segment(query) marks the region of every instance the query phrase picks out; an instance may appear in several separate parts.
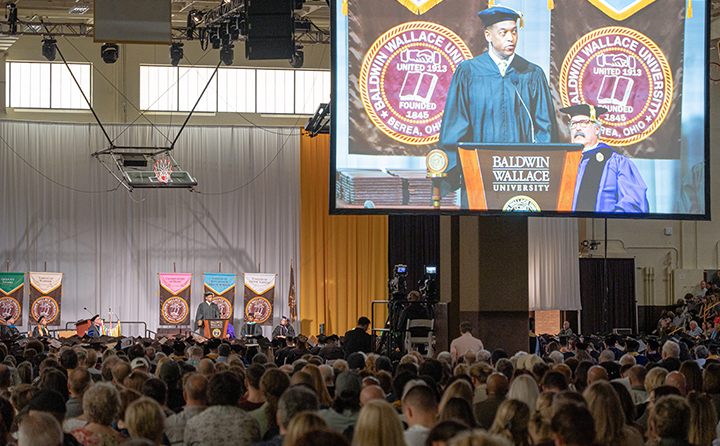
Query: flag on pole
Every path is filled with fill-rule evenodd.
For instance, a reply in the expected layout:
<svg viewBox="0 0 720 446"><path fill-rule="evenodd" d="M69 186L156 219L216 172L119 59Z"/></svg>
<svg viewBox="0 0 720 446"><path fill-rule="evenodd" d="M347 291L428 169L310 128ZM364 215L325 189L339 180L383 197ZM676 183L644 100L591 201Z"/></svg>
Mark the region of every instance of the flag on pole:
<svg viewBox="0 0 720 446"><path fill-rule="evenodd" d="M289 295L288 299L290 323L292 326L297 318L296 292L295 286L294 275L294 269L291 263L290 280Z"/></svg>

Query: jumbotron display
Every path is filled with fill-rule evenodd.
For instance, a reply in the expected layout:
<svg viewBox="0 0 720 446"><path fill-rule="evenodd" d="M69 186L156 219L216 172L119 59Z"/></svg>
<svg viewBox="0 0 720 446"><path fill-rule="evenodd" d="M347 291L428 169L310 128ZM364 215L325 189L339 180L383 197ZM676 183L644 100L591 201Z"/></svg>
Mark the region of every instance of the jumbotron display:
<svg viewBox="0 0 720 446"><path fill-rule="evenodd" d="M684 219L709 219L708 79L709 0L504 0L331 0L333 56L330 213L527 213L531 215Z"/></svg>

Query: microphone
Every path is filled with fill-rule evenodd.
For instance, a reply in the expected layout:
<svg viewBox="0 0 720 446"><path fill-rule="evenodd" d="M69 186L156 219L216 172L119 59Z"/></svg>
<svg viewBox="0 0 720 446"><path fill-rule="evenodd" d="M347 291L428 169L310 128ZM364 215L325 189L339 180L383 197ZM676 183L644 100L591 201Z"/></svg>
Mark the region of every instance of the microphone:
<svg viewBox="0 0 720 446"><path fill-rule="evenodd" d="M517 74L513 72L509 74L509 77L514 86L516 94L524 108L530 120L532 141L534 144L536 141L534 129L534 122L531 114L526 104L520 94L517 88L517 85L519 81Z"/></svg>
<svg viewBox="0 0 720 446"><path fill-rule="evenodd" d="M85 307L84 306L84 310L91 314L93 316L95 315L89 310Z"/></svg>

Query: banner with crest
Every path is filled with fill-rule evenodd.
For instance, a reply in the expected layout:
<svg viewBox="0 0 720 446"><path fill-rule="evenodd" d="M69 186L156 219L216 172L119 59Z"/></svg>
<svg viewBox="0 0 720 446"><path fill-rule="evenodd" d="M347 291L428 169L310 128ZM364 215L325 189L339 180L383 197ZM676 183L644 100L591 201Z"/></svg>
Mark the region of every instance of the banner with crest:
<svg viewBox="0 0 720 446"><path fill-rule="evenodd" d="M589 103L606 107L609 111L599 118L603 125L602 140L626 155L638 158L681 159L681 101L683 78L683 51L687 0L626 0L611 2L589 0L581 2L556 2L552 14L551 27L552 33L550 81L553 96L559 99L558 108L583 103ZM568 127L561 126L565 139L570 140ZM558 113L558 122L565 118Z"/></svg>
<svg viewBox="0 0 720 446"><path fill-rule="evenodd" d="M190 325L190 306L192 273L159 273L159 281L160 325Z"/></svg>
<svg viewBox="0 0 720 446"><path fill-rule="evenodd" d="M30 317L29 324L36 324L42 315L46 318L48 326L60 326L61 318L60 319L61 306L63 273L29 272L30 283L29 294Z"/></svg>
<svg viewBox="0 0 720 446"><path fill-rule="evenodd" d="M211 292L215 295L213 302L218 305L222 318L233 320L235 294L236 292L236 274L232 273L204 273L204 293Z"/></svg>
<svg viewBox="0 0 720 446"><path fill-rule="evenodd" d="M0 317L4 319L10 316L18 320L17 324L20 325L21 321L23 302L25 273L14 273L6 272L0 274Z"/></svg>
<svg viewBox="0 0 720 446"><path fill-rule="evenodd" d="M273 317L272 319L275 291L276 274L256 273L244 273L244 301L245 307L244 318L247 322L247 313L254 313L256 323L268 326L273 326Z"/></svg>

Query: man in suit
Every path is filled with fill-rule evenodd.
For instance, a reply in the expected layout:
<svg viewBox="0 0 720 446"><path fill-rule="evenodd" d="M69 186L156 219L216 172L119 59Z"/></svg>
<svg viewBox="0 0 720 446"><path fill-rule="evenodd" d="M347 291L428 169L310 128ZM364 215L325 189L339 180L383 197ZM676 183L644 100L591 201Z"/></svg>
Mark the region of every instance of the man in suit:
<svg viewBox="0 0 720 446"><path fill-rule="evenodd" d="M218 305L212 302L214 296L212 292L206 292L204 296L205 301L199 305L197 310L196 317L196 324L199 328L203 326L203 321L207 319L220 319L220 311Z"/></svg>
<svg viewBox="0 0 720 446"><path fill-rule="evenodd" d="M481 427L488 430L492 424L499 407L505 399L509 389L509 385L507 377L503 373L495 372L488 377L486 383L487 399L481 402L475 404L475 412L476 418Z"/></svg>
<svg viewBox="0 0 720 446"><path fill-rule="evenodd" d="M365 316L359 318L357 327L345 333L345 343L344 347L345 351L345 360L353 353L358 352L370 353L372 346L372 338L367 332L371 321Z"/></svg>
<svg viewBox="0 0 720 446"><path fill-rule="evenodd" d="M45 316L41 316L38 322L38 325L34 328L32 332L32 337L49 337L49 332L47 326L47 320Z"/></svg>

